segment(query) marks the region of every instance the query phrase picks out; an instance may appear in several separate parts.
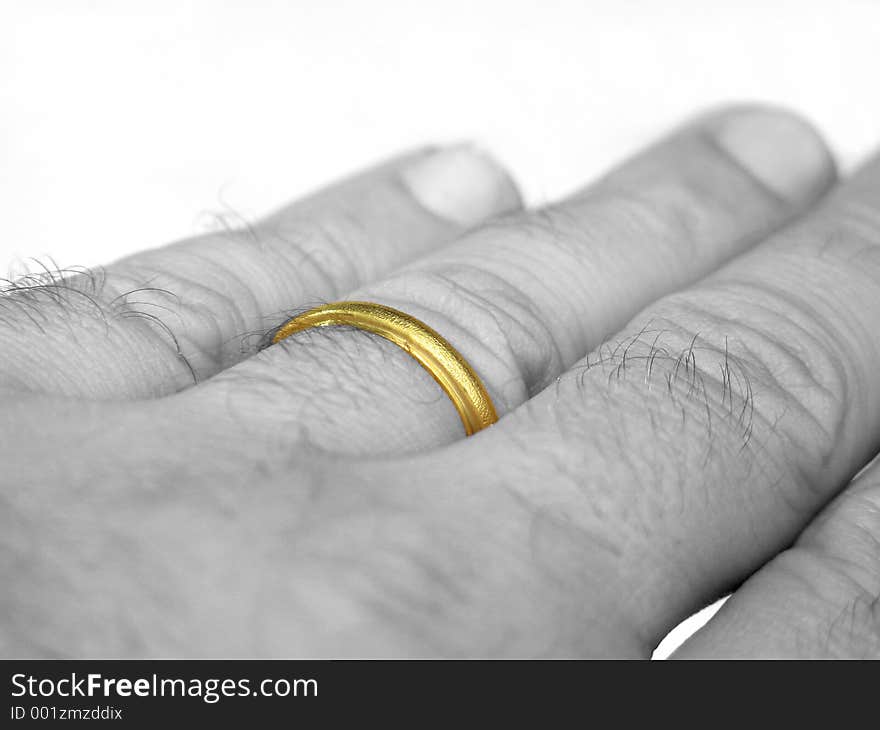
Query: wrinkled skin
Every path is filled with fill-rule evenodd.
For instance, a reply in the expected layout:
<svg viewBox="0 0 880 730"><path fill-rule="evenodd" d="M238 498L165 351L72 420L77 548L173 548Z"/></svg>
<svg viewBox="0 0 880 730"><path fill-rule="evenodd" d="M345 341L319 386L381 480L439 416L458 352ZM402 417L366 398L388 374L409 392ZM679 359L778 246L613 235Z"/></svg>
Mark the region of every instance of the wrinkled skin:
<svg viewBox="0 0 880 730"><path fill-rule="evenodd" d="M543 209L523 210L511 178L491 160L468 148L420 151L391 161L291 205L249 228L212 234L139 254L92 272L49 272L14 284L0 299L2 602L2 656L648 656L670 627L707 602L734 590L721 612L679 649L678 656L880 656L880 467L867 467L880 445L880 160L839 182L824 143L805 122L784 111L741 106L702 116L574 194ZM302 308L337 298L380 301L419 317L452 341L482 377L502 418L496 425L465 440L456 411L428 374L399 348L370 334L340 328L308 331L267 348L266 335Z"/></svg>

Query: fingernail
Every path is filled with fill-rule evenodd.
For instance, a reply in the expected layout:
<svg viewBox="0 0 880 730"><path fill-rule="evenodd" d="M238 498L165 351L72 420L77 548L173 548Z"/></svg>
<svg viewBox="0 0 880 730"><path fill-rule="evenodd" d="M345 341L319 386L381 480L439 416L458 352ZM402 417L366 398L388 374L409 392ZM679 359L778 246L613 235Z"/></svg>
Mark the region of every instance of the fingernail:
<svg viewBox="0 0 880 730"><path fill-rule="evenodd" d="M430 212L442 218L464 226L470 226L495 215L517 209L521 206L520 196L509 174L491 157L469 145L459 145L442 149L419 158L402 171L402 179L415 199Z"/></svg>
<svg viewBox="0 0 880 730"><path fill-rule="evenodd" d="M834 177L834 163L822 138L809 124L797 116L784 110L754 109L738 113L722 121L717 137L719 144L746 170L771 190L790 202L799 203L816 198L829 186Z"/></svg>

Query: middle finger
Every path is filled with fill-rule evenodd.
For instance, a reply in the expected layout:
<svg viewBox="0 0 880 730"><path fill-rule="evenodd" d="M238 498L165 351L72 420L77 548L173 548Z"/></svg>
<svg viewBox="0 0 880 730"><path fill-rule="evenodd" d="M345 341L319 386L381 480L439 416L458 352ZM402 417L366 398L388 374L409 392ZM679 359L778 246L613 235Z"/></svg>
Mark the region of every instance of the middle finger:
<svg viewBox="0 0 880 730"><path fill-rule="evenodd" d="M474 464L486 464L482 490L496 483L510 486L530 514L543 516L533 541L558 544L557 524L575 524L589 546L587 560L571 567L568 586L587 576L590 599L623 619L648 651L682 618L731 589L790 543L818 509L880 450L880 204L880 158L874 158L804 218L696 284L653 303L612 339L615 344L601 347L491 431L444 453L430 455L409 469L429 473L443 460L448 480L469 484Z"/></svg>

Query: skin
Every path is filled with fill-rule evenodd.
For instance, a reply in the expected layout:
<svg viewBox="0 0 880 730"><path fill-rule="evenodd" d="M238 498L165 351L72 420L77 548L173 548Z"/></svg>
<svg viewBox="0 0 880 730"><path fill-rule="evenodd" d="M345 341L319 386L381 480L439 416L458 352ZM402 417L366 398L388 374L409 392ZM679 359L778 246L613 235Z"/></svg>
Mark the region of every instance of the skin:
<svg viewBox="0 0 880 730"><path fill-rule="evenodd" d="M425 172L443 151L414 152L326 189L244 229L212 234L132 256L96 272L56 272L12 286L0 301L0 440L2 444L0 646L2 656L647 656L676 623L711 600L734 591L722 610L678 651L680 657L880 657L880 466L868 466L880 444L880 159L839 183L826 147L807 123L782 110L740 106L703 115L565 199L539 210L523 210L509 176L482 156L482 203L424 192ZM457 414L431 378L405 352L372 335L343 329L313 330L266 348L266 336L296 311L332 299L369 299L408 311L444 334L480 373L502 418L495 426L465 440ZM464 164L461 191L480 176Z"/></svg>

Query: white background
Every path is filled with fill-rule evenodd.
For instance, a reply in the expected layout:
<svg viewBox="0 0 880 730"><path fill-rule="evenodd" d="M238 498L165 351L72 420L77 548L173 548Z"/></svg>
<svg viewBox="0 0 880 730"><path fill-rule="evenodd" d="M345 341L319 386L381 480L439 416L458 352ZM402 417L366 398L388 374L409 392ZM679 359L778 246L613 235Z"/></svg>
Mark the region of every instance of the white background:
<svg viewBox="0 0 880 730"><path fill-rule="evenodd" d="M409 145L472 139L492 150L515 173L531 204L541 203L574 187L675 122L706 105L732 100L762 100L789 105L809 115L830 140L844 169L851 169L880 138L880 1L815 2L580 1L360 2L336 0L189 2L82 0L0 0L0 267L26 257L52 255L59 265L94 265L217 225L214 215L253 217L315 186ZM663 655L695 624L694 620L662 645Z"/></svg>

